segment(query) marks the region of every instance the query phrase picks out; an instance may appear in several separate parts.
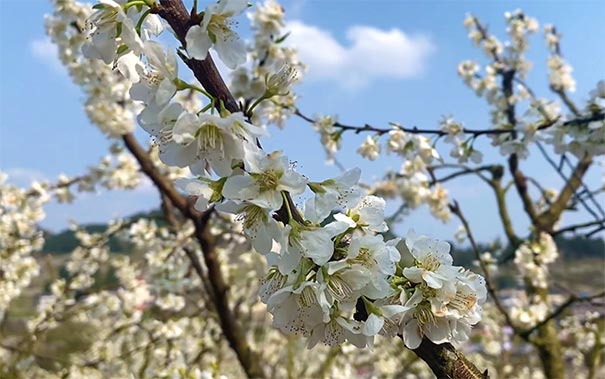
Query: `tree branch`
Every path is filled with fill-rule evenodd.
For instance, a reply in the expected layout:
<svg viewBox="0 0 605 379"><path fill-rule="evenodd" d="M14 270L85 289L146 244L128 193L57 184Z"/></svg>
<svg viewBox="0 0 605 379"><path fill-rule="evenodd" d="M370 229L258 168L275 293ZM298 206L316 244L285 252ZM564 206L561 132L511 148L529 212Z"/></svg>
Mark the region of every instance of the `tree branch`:
<svg viewBox="0 0 605 379"><path fill-rule="evenodd" d="M448 133L444 131L436 129L424 129L415 127L407 128L396 124L390 128L380 128L367 123L362 126L348 125L337 121L332 126L344 131L351 131L357 134L365 132L371 132L380 135L386 134L394 130L399 130L413 134L425 134L438 136L438 137L447 135ZM483 135L488 135L511 134L517 132L512 129L477 129L463 128L462 131L467 134L477 137ZM605 120L605 113L585 118L579 118L564 122L563 125L572 124L583 124L598 120ZM299 109L295 108L293 114L310 123L314 123L318 120L316 120L302 113ZM552 120L546 120L537 127L537 130L543 130L555 124L557 119Z"/></svg>
<svg viewBox="0 0 605 379"><path fill-rule="evenodd" d="M558 166L554 161L548 154L546 150L539 141L536 145L545 159L558 174L565 183L569 183L569 179L564 175L562 171L562 167L563 163L567 161L567 159L564 154L561 156L561 160ZM599 218L595 211L588 205L584 199L576 195L574 195L576 199L580 202L587 212L589 212L595 219ZM594 204L595 204L598 210L599 208L605 217L605 213L603 213L602 209L591 194L590 197ZM587 189L584 183L581 184Z"/></svg>
<svg viewBox="0 0 605 379"><path fill-rule="evenodd" d="M553 236L556 235L568 232L574 232L579 229L587 228L600 225L605 227L605 219L601 219L599 220L577 224L561 228L552 233Z"/></svg>
<svg viewBox="0 0 605 379"><path fill-rule="evenodd" d="M487 370L482 373L458 351L450 343L436 344L425 337L418 348L413 350L415 354L427 363L437 378L456 379L490 379Z"/></svg>
<svg viewBox="0 0 605 379"><path fill-rule="evenodd" d="M495 166L494 170L492 170L492 179L488 182L492 188L496 197L496 200L499 214L505 234L512 248L516 248L522 241L516 234L514 231L513 226L506 203L506 189L502 187L502 177L504 173L504 168L501 166Z"/></svg>
<svg viewBox="0 0 605 379"><path fill-rule="evenodd" d="M591 155L585 155L578 163L573 171L572 175L566 183L563 189L550 207L546 211L539 215L539 223L545 228L544 230L551 232L554 225L558 221L570 200L577 190L582 184L582 179L588 169L592 164L593 160Z"/></svg>
<svg viewBox="0 0 605 379"><path fill-rule="evenodd" d="M224 280L220 267L220 263L218 259L214 237L209 231L208 222L213 212L213 208L203 213L198 212L186 198L178 193L170 181L161 175L146 152L138 143L132 134L123 135L125 145L139 163L143 172L147 175L158 188L183 215L194 223L195 229L195 236L202 249L202 253L208 272L208 279L212 288L212 296L222 330L225 337L236 355L246 374L250 378L260 378L264 376L259 355L250 348L246 340L244 332L236 321L228 302L228 288ZM204 282L204 273L197 256L191 251L186 249L185 251L200 279Z"/></svg>
<svg viewBox="0 0 605 379"><path fill-rule="evenodd" d="M458 177L470 174L475 174L479 176L482 180L487 181L487 179L480 173L483 171L489 171L491 172L494 166L492 165L485 165L474 168L465 167L460 170L453 173L447 175L441 178L435 178L428 184L432 186L437 183L443 183ZM435 167L428 167L429 170L432 170L439 167L439 166Z"/></svg>

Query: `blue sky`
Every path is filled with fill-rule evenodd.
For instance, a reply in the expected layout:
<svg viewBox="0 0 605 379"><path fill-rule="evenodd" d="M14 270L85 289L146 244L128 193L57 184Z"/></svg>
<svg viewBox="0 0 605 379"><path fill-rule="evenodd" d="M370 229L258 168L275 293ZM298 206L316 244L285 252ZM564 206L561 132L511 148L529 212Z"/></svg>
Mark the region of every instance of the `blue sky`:
<svg viewBox="0 0 605 379"><path fill-rule="evenodd" d="M283 1L290 28L300 34L292 39L299 42L310 66L306 81L297 90L301 98L299 106L306 114L337 114L344 123L385 125L392 120L410 126L436 128L442 115L452 114L470 128L489 128L489 116L485 103L464 86L456 74L457 64L466 58L484 62L482 53L471 45L462 22L467 12L475 13L498 36L505 36L504 12L520 8L543 24L554 23L563 35L563 53L574 68L577 89L572 97L581 103L599 79L605 79L605 53L601 45L605 37L605 1L478 2L346 1ZM14 183L26 185L33 179L52 179L61 173L76 176L104 156L110 142L88 122L82 108L83 96L54 57L54 51L44 36L43 16L52 10L45 0L0 0L0 169L9 173ZM115 192L96 195L86 194L70 205L49 205L43 226L56 230L65 227L70 218L81 222L104 221L115 216L153 208L158 204L158 195L149 187L133 192ZM293 118L283 131L272 129L273 137L262 144L269 149L284 149L291 160L297 161L301 171L315 180L339 174L337 167L326 165L318 138L307 124ZM459 202L479 239L486 240L502 235L491 191L476 180L464 179L446 186ZM347 167L361 166L365 182L370 182L388 167L397 169L401 162L391 156L372 163L361 159L355 152L363 136L349 135L338 159ZM532 38L529 59L535 64L528 81L537 93L549 97L545 67L547 54L541 33ZM444 225L430 217L424 208L409 216L397 230L404 233L408 228L450 239L458 223ZM539 179L545 186L560 188L561 184L556 175L537 155L521 165L526 173ZM509 203L518 234L525 235L527 222L515 194L511 191ZM587 182L595 186L602 183L603 167L595 167L588 173ZM586 214L578 212L565 218L564 223L587 220ZM485 163L504 162L497 154L486 154ZM244 37L250 36L243 16L239 31ZM146 138L142 132L136 132L142 142ZM481 146L490 146L485 140Z"/></svg>

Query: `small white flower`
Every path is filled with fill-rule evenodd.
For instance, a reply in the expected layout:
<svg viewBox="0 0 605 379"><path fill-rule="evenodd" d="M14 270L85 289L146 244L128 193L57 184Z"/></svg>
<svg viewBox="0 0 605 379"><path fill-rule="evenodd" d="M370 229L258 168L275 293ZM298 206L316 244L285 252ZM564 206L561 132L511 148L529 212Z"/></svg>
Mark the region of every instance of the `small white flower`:
<svg viewBox="0 0 605 379"><path fill-rule="evenodd" d="M203 175L210 168L218 175L222 177L231 175L233 159L242 159L244 155L243 141L231 132L232 125L230 120L211 114L202 114L198 115L185 112L176 121L172 134L172 139L176 144L172 150L166 151L164 163L180 167L190 166L192 173L196 175Z"/></svg>
<svg viewBox="0 0 605 379"><path fill-rule="evenodd" d="M249 148L245 152L245 163L248 174L231 176L226 181L222 192L226 198L234 200L247 201L267 209L276 210L280 209L283 203L282 191L286 191L293 195L304 193L307 179L288 167L288 160L279 150L268 155L261 150Z"/></svg>
<svg viewBox="0 0 605 379"><path fill-rule="evenodd" d="M363 157L371 160L375 160L379 157L381 149L379 144L377 142L377 138L375 137L368 136L366 139L358 149L357 152Z"/></svg>
<svg viewBox="0 0 605 379"><path fill-rule="evenodd" d="M382 332L385 328L389 329L390 327L388 324L394 323L391 319L407 310L407 308L401 305L391 304L393 305L373 305L377 313L370 313L367 319L364 323L362 333L367 336L374 336Z"/></svg>
<svg viewBox="0 0 605 379"><path fill-rule="evenodd" d="M452 267L453 259L449 253L450 249L449 243L442 241L432 239L426 236L417 235L411 230L405 240L406 245L416 262L416 267L407 267L403 269L403 275L414 283L425 283L430 287L436 289L440 289L452 279L456 272Z"/></svg>
<svg viewBox="0 0 605 379"><path fill-rule="evenodd" d="M288 93L292 84L296 81L297 77L297 72L295 68L285 62L276 73L267 76L266 83L265 83L267 95L272 96L278 95L282 96Z"/></svg>
<svg viewBox="0 0 605 379"><path fill-rule="evenodd" d="M288 245L284 241L289 234L289 226L284 227L283 224L277 222L272 216L270 210L248 202L237 203L232 201L227 201L217 206L217 210L233 214L238 214L243 223L244 232L248 237L253 246L256 251L262 254L267 254L272 251L273 241L278 241L284 249ZM288 265L289 271L281 270L283 274L286 274L299 263L295 261L292 265ZM286 261L285 260L280 265L287 265Z"/></svg>
<svg viewBox="0 0 605 379"><path fill-rule="evenodd" d="M246 62L246 49L245 45L238 35L231 28L231 23L230 18L240 14L248 7L248 0L219 0L217 3L210 5L205 9L203 18L201 24L192 26L188 31L186 37L187 51L191 57L201 60L206 59L209 49L213 46L220 58L227 67L233 69Z"/></svg>
<svg viewBox="0 0 605 379"><path fill-rule="evenodd" d="M388 296L392 291L387 278L395 273L395 264L399 261L401 257L399 252L395 246L399 241L399 239L391 240L385 243L383 239L382 235L367 235L360 237L355 237L351 242L346 260L354 267L365 271L370 279L368 283L360 292L373 300Z"/></svg>
<svg viewBox="0 0 605 379"><path fill-rule="evenodd" d="M318 301L319 296L317 283L304 281L296 286L291 285L283 288L277 291L268 299L267 304L269 310L273 315L273 326L287 333L304 336L309 336L315 326L322 323L323 313Z"/></svg>
<svg viewBox="0 0 605 379"><path fill-rule="evenodd" d="M220 198L220 191L216 191L218 183L203 177L198 178L200 179L194 179L180 178L176 180L175 185L189 195L198 197L194 205L195 209L201 212L206 211L210 203L216 201Z"/></svg>
<svg viewBox="0 0 605 379"><path fill-rule="evenodd" d="M134 51L135 54L140 54L143 49L143 42L135 29L135 22L126 13L120 4L112 0L99 0L97 8L91 15L88 20L90 27L89 34L85 42L82 47L82 52L85 57L95 59L102 59L106 64L110 64L115 60L119 46L123 45L127 47L127 51ZM118 24L120 33L118 34Z"/></svg>
<svg viewBox="0 0 605 379"><path fill-rule="evenodd" d="M315 264L322 266L328 262L334 253L334 244L332 238L339 234L343 233L348 227L345 223L335 221L323 227L313 227L294 225L290 235L290 244L291 248L303 257L311 258Z"/></svg>
<svg viewBox="0 0 605 379"><path fill-rule="evenodd" d="M319 341L323 342L326 346L335 346L340 345L347 340L359 348L363 348L372 344L374 338L365 336L361 332L363 325L361 322L344 317L340 314L333 314L329 322L325 323L320 323L315 326L312 331L308 341L307 347L311 348L316 345Z"/></svg>
<svg viewBox="0 0 605 379"><path fill-rule="evenodd" d="M178 66L174 52L171 50L165 50L162 45L154 41L146 41L144 44L144 52L150 68L147 72L143 73L140 82L134 84L130 90L131 99L140 101L149 106L156 105L160 107L166 105L175 94L177 90L175 82L178 77Z"/></svg>
<svg viewBox="0 0 605 379"><path fill-rule="evenodd" d="M334 179L329 179L319 183L309 183L311 189L315 194L314 198L308 200L305 205L305 217L312 222L319 223L325 219L335 207L349 208L358 202L361 195L361 190L357 185L361 172L357 167Z"/></svg>
<svg viewBox="0 0 605 379"><path fill-rule="evenodd" d="M384 219L385 201L379 197L371 195L368 196L364 196L358 204L348 211L346 215L342 214L333 215L335 219L347 223L350 227L354 228L358 227L367 230L379 233L387 231L388 227Z"/></svg>

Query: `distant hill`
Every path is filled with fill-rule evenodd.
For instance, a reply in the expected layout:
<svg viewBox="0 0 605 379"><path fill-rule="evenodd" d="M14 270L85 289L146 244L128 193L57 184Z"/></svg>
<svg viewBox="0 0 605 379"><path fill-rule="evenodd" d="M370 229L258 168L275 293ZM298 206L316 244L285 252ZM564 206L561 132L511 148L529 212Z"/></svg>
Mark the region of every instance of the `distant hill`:
<svg viewBox="0 0 605 379"><path fill-rule="evenodd" d="M555 240L564 260L569 261L588 258L592 258L605 259L605 241L600 238L569 237L557 236ZM78 246L78 242L73 231L67 229L57 233L45 232L45 243L43 249L44 252L57 254L64 254L69 253ZM452 252L455 264L467 267L470 267L475 259L475 255L471 248L465 248L457 247L452 243L453 247ZM166 224L161 210L153 210L148 212L138 212L124 219L135 221L142 218L153 219L161 226ZM124 253L129 251L129 242L118 238L111 238L109 245L110 251L115 252ZM82 226L86 231L99 233L107 230L107 224L99 223L87 224ZM480 244L481 251L493 251L489 244Z"/></svg>
<svg viewBox="0 0 605 379"><path fill-rule="evenodd" d="M66 254L72 251L78 246L79 242L76 237L74 231L67 229L58 233L54 233L47 231L44 232L45 243L42 251L47 253L60 254ZM161 210L153 210L148 212L139 212L124 219L135 221L142 218L149 219L154 219L159 226L166 224ZM130 248L128 241L115 237L111 237L109 243L109 248L111 252L120 253L128 252ZM87 231L93 233L101 233L107 230L107 224L102 223L80 225Z"/></svg>

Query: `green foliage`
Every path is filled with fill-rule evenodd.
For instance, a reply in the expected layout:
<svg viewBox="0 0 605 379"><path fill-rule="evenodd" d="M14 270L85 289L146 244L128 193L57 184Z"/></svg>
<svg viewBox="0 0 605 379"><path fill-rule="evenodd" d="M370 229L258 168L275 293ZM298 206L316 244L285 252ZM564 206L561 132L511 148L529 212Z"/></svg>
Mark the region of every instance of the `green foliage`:
<svg viewBox="0 0 605 379"><path fill-rule="evenodd" d="M57 254L67 254L74 250L80 244L73 230L67 229L55 234L51 232L45 232L45 243L42 251L46 253ZM147 212L143 212L135 213L126 220L135 221L143 218L155 220L158 226L165 226L166 223L160 210L154 210ZM129 241L116 236L110 238L108 245L111 253L124 253L130 251L131 247ZM107 230L107 224L88 224L81 227L90 233L102 233Z"/></svg>

